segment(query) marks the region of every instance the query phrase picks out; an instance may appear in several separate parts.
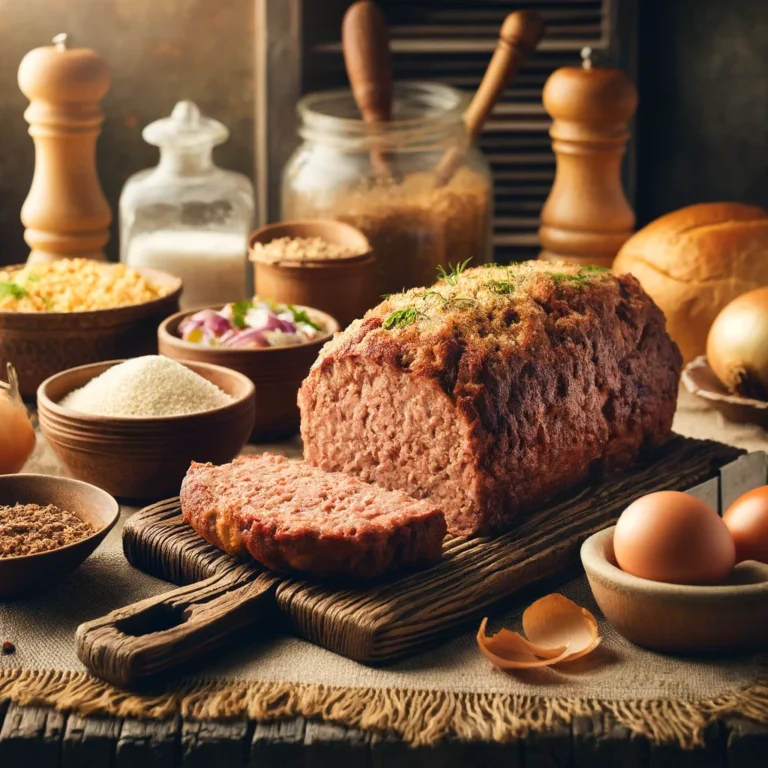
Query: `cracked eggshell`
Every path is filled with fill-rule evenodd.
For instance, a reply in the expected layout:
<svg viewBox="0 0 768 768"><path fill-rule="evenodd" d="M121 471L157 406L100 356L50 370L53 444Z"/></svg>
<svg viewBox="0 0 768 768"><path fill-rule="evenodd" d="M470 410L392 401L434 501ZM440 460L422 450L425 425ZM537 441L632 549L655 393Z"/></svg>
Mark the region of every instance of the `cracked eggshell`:
<svg viewBox="0 0 768 768"><path fill-rule="evenodd" d="M505 670L537 668L575 660L589 653L601 643L597 623L592 613L559 594L551 594L538 600L526 609L523 616L523 629L528 639L518 633L503 629L493 636L486 635L487 619L482 621L477 637L478 646L483 654L498 667Z"/></svg>

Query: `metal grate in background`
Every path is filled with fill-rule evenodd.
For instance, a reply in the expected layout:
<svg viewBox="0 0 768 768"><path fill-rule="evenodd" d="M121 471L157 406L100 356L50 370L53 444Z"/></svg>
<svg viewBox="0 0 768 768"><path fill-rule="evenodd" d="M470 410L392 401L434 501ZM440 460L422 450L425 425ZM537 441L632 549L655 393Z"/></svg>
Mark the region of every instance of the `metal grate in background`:
<svg viewBox="0 0 768 768"><path fill-rule="evenodd" d="M556 166L548 135L549 119L541 103L542 88L549 75L558 67L579 64L581 48L589 46L605 59L616 54L611 49L613 19L610 0L542 0L518 4L497 0L469 3L463 0L378 0L389 25L396 79L437 80L472 93L477 89L496 44L501 23L510 10L534 9L543 15L548 29L535 55L522 68L497 105L479 142L493 169L495 188L494 246L497 262L535 257L539 249L538 239L539 213L551 187ZM314 2L307 4L322 6L322 19L305 9L304 26L305 54L303 65L303 93L347 84L339 40L341 19L348 3Z"/></svg>

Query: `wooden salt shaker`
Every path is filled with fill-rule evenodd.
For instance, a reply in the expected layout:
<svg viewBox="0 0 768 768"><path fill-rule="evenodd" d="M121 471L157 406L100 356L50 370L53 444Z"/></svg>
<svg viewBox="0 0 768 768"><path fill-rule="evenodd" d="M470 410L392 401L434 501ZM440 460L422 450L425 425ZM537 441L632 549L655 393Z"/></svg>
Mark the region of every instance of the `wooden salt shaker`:
<svg viewBox="0 0 768 768"><path fill-rule="evenodd" d="M630 79L621 70L592 67L590 48L582 50L583 67L563 67L555 71L546 82L543 93L544 106L553 119L550 135L557 162L554 184L541 213L540 237L542 248L539 259L564 260L586 265L610 266L617 252L633 231L636 217L622 189L621 166L630 134L628 124L637 109L637 91Z"/></svg>
<svg viewBox="0 0 768 768"><path fill-rule="evenodd" d="M25 240L31 249L28 264L77 257L105 260L104 247L109 239L110 209L100 185L96 169L95 148L104 116L100 104L110 85L109 71L100 56L88 48L69 48L67 34L54 37L54 45L34 49L23 58L18 71L19 88L31 101L24 115L30 126L29 132L34 141L36 154L34 175L30 191L21 211L21 219L25 227Z"/></svg>

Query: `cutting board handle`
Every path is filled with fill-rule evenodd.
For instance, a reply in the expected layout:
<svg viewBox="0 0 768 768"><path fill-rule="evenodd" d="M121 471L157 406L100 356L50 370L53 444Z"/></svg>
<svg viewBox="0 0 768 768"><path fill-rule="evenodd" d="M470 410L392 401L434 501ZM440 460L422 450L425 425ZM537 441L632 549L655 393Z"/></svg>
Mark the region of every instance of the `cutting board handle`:
<svg viewBox="0 0 768 768"><path fill-rule="evenodd" d="M93 674L118 687L133 689L167 676L202 659L211 660L213 654L243 631L273 623L276 619L274 595L278 579L249 566L242 566L232 570L113 611L107 616L79 625L76 635L76 650L81 661Z"/></svg>

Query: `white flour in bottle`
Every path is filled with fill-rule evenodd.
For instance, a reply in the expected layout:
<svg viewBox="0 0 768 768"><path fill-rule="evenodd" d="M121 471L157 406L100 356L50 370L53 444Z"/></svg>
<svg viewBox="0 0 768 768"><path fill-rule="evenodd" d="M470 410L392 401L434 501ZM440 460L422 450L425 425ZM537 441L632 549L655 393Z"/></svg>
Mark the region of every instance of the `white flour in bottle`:
<svg viewBox="0 0 768 768"><path fill-rule="evenodd" d="M130 266L157 269L179 277L183 282L183 291L180 303L182 310L210 304L222 304L243 300L246 296L246 282L247 246L245 238L234 233L199 230L159 230L135 235L130 241L126 261Z"/></svg>

